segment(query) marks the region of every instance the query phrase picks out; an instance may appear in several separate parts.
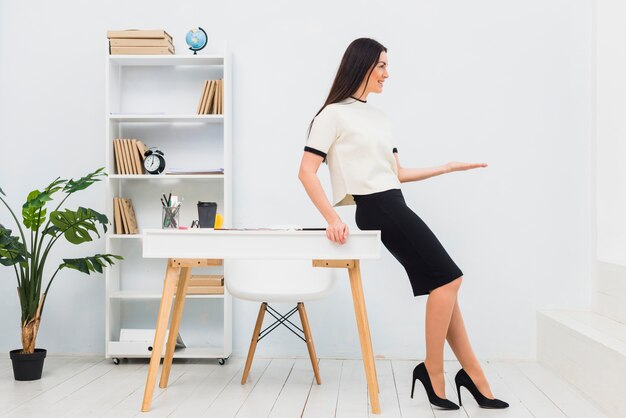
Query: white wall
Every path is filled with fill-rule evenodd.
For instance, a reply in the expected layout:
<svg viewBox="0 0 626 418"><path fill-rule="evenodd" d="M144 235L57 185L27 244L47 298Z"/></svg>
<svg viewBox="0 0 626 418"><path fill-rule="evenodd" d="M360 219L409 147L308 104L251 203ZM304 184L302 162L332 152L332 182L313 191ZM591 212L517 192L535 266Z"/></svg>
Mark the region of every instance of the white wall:
<svg viewBox="0 0 626 418"><path fill-rule="evenodd" d="M404 166L432 166L452 160L489 162L486 170L453 174L402 187L409 205L428 223L466 275L459 299L474 348L481 358L522 358L534 356L535 309L587 306L590 263L589 245L591 92L590 71L591 1L539 0L512 3L492 0L401 2L322 1L313 3L235 1L213 3L199 1L21 2L0 1L0 138L3 154L0 185L17 208L28 191L60 175L76 177L104 164L104 40L107 29L166 28L174 37L178 53L185 54L184 35L187 29L201 24L212 38L207 52L219 50L226 39L233 55L235 188L234 213L236 226L258 226L280 223L321 225L321 219L296 178L307 125L325 97L344 49L354 37L373 36L388 47L390 76L382 96L370 97L370 103L385 110L392 118L396 143ZM364 284L375 353L388 357L418 358L424 356L424 297L414 299L402 267L385 251L381 260L363 262ZM104 306L103 279L66 271L51 291L38 343L54 352L103 352ZM308 306L319 356L360 356L347 278L329 299ZM19 346L19 312L11 269L0 270L2 314L0 318L0 351ZM235 353L245 353L258 306L238 301L235 305ZM306 355L305 347L286 330L259 345L259 355ZM103 209L103 186L84 192L79 203ZM56 255L70 256L103 250L103 241L77 248L59 247ZM354 207L340 209L340 215L354 228ZM10 221L5 212L0 212L0 223ZM325 185L329 177L322 168Z"/></svg>
<svg viewBox="0 0 626 418"><path fill-rule="evenodd" d="M626 28L623 24L626 14L626 3L614 0L598 0L595 9L595 69L596 75L595 96L595 183L594 204L597 236L596 263L595 262L592 304L594 310L618 321L626 323L626 229L626 195L622 192L626 179L626 168L623 163L623 158L626 151L626 122L623 117L626 110L626 82L623 77L626 70Z"/></svg>
<svg viewBox="0 0 626 418"><path fill-rule="evenodd" d="M622 192L626 178L626 167L623 163L623 158L626 152L626 120L624 116L626 109L626 80L624 76L626 69L626 29L623 24L626 14L626 3L616 0L602 0L597 2L596 35L596 86L597 90L596 107L596 136L597 216L598 242L597 255L600 260L608 260L618 262L622 264L626 263L626 215L626 194Z"/></svg>

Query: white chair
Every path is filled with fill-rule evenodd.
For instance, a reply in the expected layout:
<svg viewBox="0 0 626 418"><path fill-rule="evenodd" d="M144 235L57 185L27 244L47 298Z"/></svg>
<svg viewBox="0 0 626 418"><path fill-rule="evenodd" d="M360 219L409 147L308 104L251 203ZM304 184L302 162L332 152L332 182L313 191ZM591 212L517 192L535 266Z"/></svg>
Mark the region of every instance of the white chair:
<svg viewBox="0 0 626 418"><path fill-rule="evenodd" d="M280 325L285 326L300 338L306 342L317 384L321 384L315 350L304 302L323 298L331 292L334 284L334 269L312 267L312 260L263 260L230 260L228 266L228 272L225 283L230 293L237 298L253 301L262 302L254 329L241 383L245 385L252 362L257 343ZM298 304L294 308L284 315L277 312L268 303L291 302ZM275 322L261 330L265 312L274 317ZM299 313L302 329L288 319L297 311Z"/></svg>

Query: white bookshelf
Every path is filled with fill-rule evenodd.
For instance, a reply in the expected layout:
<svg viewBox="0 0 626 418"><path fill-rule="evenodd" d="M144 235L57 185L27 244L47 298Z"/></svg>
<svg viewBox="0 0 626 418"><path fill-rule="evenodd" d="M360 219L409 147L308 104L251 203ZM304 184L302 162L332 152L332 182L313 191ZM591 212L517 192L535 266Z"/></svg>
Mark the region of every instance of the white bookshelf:
<svg viewBox="0 0 626 418"><path fill-rule="evenodd" d="M197 217L197 201L217 201L219 211L224 217L224 228L232 227L232 145L231 141L232 95L230 58L225 47L223 55L107 56L106 65L105 142L106 164L109 175L106 180L106 205L108 218L113 220L113 197L132 198L140 233L145 228L159 228L161 220L161 193L171 193L183 199L180 215L180 225L189 226ZM152 342L119 341L121 328L155 329L167 260L143 259L141 235L119 235L111 228L106 237L106 252L122 255L124 260L105 270L106 289L105 294L105 355L117 362L123 358L150 357ZM232 298L225 287L223 295L188 295L179 333L188 347L175 350L174 358L228 358L232 351ZM166 171L159 175L122 175L116 173L112 141L116 138L138 138L149 147L156 146L165 153ZM204 79L224 79L224 111L222 115L196 115ZM172 167L198 171L207 168L224 168L224 174L164 174ZM221 268L194 269L193 274L224 274L228 259Z"/></svg>

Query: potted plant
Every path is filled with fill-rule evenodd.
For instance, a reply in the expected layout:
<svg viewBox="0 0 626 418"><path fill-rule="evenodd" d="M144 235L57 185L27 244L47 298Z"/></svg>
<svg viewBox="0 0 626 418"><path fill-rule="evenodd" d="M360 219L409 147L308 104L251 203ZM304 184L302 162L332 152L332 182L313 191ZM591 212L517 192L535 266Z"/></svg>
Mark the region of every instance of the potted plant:
<svg viewBox="0 0 626 418"><path fill-rule="evenodd" d="M34 190L28 194L26 201L22 207L22 223L18 220L17 216L4 199L5 194L0 187L0 200L9 211L16 223L19 234L13 236L11 230L0 224L0 264L14 268L17 284L17 288L21 309L21 330L22 348L10 352L16 380L33 380L40 379L46 350L34 347L48 293L57 273L66 267L88 274L95 272L102 273L104 267L113 265L116 259L122 259L121 255L99 254L88 257L73 259L64 259L49 278L44 289L44 277L48 277L44 270L52 247L63 237L67 241L76 245L93 240L92 233L99 238L98 225L106 234L108 221L106 216L88 208L79 207L75 210L61 208L71 195L87 188L108 174L101 168L77 180L57 178L42 191ZM46 206L58 192L65 194L54 210L48 213Z"/></svg>

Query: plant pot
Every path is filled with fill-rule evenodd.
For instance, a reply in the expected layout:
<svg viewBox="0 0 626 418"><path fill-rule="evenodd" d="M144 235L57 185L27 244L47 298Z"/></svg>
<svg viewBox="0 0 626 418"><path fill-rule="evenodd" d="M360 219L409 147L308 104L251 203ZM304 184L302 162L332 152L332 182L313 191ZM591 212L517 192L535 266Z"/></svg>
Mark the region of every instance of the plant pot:
<svg viewBox="0 0 626 418"><path fill-rule="evenodd" d="M36 347L34 354L22 354L20 349L10 351L10 357L12 361L15 380L22 381L26 381L37 380L41 378L44 361L47 351L46 349L37 349Z"/></svg>

